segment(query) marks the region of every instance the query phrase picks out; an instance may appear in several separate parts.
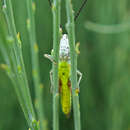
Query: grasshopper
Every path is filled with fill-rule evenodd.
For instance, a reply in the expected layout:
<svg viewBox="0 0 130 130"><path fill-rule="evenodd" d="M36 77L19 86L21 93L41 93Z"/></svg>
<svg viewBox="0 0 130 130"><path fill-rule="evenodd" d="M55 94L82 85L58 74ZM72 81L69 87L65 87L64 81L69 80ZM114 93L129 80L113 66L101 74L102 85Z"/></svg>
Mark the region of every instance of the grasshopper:
<svg viewBox="0 0 130 130"><path fill-rule="evenodd" d="M68 118L71 112L71 106L72 90L70 76L71 65L70 62L70 48L69 43L68 36L67 34L63 34L60 41L59 52L59 56L58 71L59 87L60 98L61 106L63 112ZM82 5L79 10L74 19L76 22L76 20L85 4L87 1L88 0L84 0ZM54 57L53 59L53 54L50 55L47 54L43 55L55 64ZM78 73L79 77L77 85L78 87L82 78L82 74L78 69L77 71L77 75ZM53 81L52 74L53 76L53 72L51 69L50 73L51 89L53 86ZM51 2L52 1L48 0L50 5L51 7ZM53 51L51 52L53 53Z"/></svg>

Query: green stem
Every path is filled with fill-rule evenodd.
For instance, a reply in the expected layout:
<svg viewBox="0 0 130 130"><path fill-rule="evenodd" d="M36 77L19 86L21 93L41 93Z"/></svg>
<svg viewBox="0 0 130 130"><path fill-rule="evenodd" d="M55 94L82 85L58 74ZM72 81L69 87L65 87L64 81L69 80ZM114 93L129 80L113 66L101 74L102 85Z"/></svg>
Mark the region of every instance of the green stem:
<svg viewBox="0 0 130 130"><path fill-rule="evenodd" d="M26 74L23 59L22 54L21 43L20 38L17 38L17 34L15 25L13 13L11 0L8 0L3 2L5 2L4 8L3 8L6 20L7 21L9 34L13 39L10 43L9 39L8 41L6 36L5 40L6 39L5 43L6 42L9 46L10 52L8 52L10 57L10 64L13 66L9 66L11 70L11 75L8 76L11 78L11 79L18 97L19 101L25 115L25 117L28 123L29 127L30 127L34 130L36 130L36 126L37 126L35 119L35 115L31 99L28 83Z"/></svg>
<svg viewBox="0 0 130 130"><path fill-rule="evenodd" d="M35 15L34 17L35 11L35 3L32 2L32 0L26 0L27 10L28 17L27 20L27 26L29 37L31 50L32 64L32 72L34 84L35 88L36 102L35 104L38 116L38 118L40 121L40 127L42 130L46 130L47 128L45 121L46 121L44 110L42 104L43 106L42 92L43 94L43 87L42 87L40 82L39 65L38 49L37 40L36 42L35 26Z"/></svg>
<svg viewBox="0 0 130 130"><path fill-rule="evenodd" d="M77 55L75 49L75 32L74 17L72 6L71 0L66 0L66 4L67 20L67 24L66 26L68 34L69 39L70 49L71 65L71 74L72 90L72 96L73 102L74 118L75 130L79 130L81 129L80 118L80 112L79 101L79 97L77 91L78 87L77 89L78 85L77 87Z"/></svg>
<svg viewBox="0 0 130 130"><path fill-rule="evenodd" d="M52 68L53 74L53 130L59 130L59 90L58 75L58 70L59 54L59 50L60 34L60 30L59 32L60 26L60 0L53 0L52 10L53 16L53 52L54 50L53 54L53 58L54 56L55 62L58 64L54 64L54 62Z"/></svg>

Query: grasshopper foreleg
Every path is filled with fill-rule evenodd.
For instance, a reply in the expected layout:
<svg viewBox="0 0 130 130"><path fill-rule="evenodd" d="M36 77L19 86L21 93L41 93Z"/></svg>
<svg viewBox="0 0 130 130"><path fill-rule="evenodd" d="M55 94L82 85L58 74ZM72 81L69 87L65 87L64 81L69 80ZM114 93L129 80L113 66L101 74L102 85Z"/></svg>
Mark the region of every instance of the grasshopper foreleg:
<svg viewBox="0 0 130 130"><path fill-rule="evenodd" d="M82 74L78 69L77 71L77 75L79 75L78 84L78 88L79 90L79 85L82 78Z"/></svg>
<svg viewBox="0 0 130 130"><path fill-rule="evenodd" d="M53 63L56 64L56 63L52 55L46 54L44 54L44 57L48 59Z"/></svg>
<svg viewBox="0 0 130 130"><path fill-rule="evenodd" d="M51 85L50 90L51 94L53 92L52 88L53 90L53 72L54 71L50 70L50 79Z"/></svg>

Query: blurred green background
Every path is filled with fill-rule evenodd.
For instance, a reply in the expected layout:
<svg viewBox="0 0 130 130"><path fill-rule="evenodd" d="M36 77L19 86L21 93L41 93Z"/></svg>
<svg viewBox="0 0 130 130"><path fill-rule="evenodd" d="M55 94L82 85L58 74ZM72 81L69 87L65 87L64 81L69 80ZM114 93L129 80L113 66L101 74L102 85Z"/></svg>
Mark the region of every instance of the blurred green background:
<svg viewBox="0 0 130 130"><path fill-rule="evenodd" d="M83 74L83 78L80 85L80 102L81 116L82 130L130 130L130 79L130 61L129 59L130 53L130 1L129 0L88 0L87 4L81 13L75 24L76 32L76 41L80 43L80 54L78 57L78 68ZM40 73L42 82L44 85L43 98L43 102L46 114L48 126L49 130L53 129L52 128L52 96L50 92L50 87L49 72L51 68L51 62L43 57L43 53L50 53L52 48L52 14L47 0L36 0L36 32L39 49ZM3 70L0 70L0 130L26 130L28 127L26 122L22 111L19 104L11 82ZM14 13L17 32L20 32L23 45L23 53L26 70L28 76L28 80L30 88L33 101L35 100L34 93L34 87L32 82L31 67L31 60L29 42L26 25L26 20L27 16L26 9L25 0L13 0L13 5ZM73 119L73 113L72 111L70 119L66 119L60 111L60 130L74 130ZM66 18L65 11L65 1L62 0L61 21L64 33L66 32L65 29ZM72 0L74 10L76 13L80 6L82 1ZM0 63L4 62L0 56Z"/></svg>

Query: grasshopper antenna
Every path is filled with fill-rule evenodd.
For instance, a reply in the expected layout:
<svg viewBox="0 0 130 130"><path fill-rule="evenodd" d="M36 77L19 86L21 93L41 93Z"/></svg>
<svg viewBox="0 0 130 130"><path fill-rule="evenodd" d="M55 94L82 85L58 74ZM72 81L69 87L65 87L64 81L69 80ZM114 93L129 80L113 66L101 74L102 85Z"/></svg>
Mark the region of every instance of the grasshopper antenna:
<svg viewBox="0 0 130 130"><path fill-rule="evenodd" d="M74 18L74 21L76 21L78 17L80 14L80 13L84 7L87 2L87 0L84 0L81 6L76 14Z"/></svg>
<svg viewBox="0 0 130 130"><path fill-rule="evenodd" d="M74 21L76 21L80 14L82 10L87 2L87 0L84 0L82 4L81 5L81 6L76 14L74 18ZM51 0L48 0L50 7L52 7L52 3Z"/></svg>
<svg viewBox="0 0 130 130"><path fill-rule="evenodd" d="M52 3L51 0L48 0L50 7L52 7Z"/></svg>

